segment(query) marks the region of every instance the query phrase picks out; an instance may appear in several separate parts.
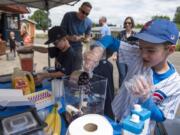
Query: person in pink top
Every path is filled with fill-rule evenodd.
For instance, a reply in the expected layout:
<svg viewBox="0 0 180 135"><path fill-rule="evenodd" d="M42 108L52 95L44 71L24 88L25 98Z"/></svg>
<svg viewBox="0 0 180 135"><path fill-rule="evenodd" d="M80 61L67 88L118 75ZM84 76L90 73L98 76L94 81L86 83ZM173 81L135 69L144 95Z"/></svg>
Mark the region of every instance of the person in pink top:
<svg viewBox="0 0 180 135"><path fill-rule="evenodd" d="M23 45L26 46L31 46L32 45L32 41L31 37L28 32L27 30L27 26L24 22L21 27L21 29L20 33L23 40Z"/></svg>

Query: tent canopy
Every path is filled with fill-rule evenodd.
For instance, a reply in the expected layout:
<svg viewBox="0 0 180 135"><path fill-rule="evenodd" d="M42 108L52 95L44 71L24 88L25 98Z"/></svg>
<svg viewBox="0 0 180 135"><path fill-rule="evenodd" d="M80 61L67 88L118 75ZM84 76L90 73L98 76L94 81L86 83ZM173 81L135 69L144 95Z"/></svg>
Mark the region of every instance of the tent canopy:
<svg viewBox="0 0 180 135"><path fill-rule="evenodd" d="M3 4L21 4L26 6L40 9L44 10L48 10L47 11L52 8L62 5L68 4L69 5L73 5L80 1L81 0L0 0L0 3ZM75 3L72 3L73 2Z"/></svg>
<svg viewBox="0 0 180 135"><path fill-rule="evenodd" d="M15 13L21 13L19 14L29 13L28 7L27 9L26 6L22 5L15 4L17 5L13 4L14 5L8 4L4 5L0 4L0 11L10 12Z"/></svg>

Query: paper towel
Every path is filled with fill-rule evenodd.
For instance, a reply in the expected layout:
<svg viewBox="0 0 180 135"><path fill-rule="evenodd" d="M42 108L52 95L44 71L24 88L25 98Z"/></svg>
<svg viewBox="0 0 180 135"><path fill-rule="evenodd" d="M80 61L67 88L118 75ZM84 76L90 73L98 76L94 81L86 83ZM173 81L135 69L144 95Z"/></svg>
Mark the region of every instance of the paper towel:
<svg viewBox="0 0 180 135"><path fill-rule="evenodd" d="M82 116L74 120L70 125L66 134L67 135L113 135L113 129L112 127L106 118L100 115L96 114L89 114Z"/></svg>

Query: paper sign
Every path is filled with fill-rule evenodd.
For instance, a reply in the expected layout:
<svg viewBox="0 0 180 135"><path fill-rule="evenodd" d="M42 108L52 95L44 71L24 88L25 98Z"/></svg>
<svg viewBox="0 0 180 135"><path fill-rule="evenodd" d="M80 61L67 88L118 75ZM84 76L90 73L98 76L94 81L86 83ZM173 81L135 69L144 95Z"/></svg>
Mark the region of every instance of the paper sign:
<svg viewBox="0 0 180 135"><path fill-rule="evenodd" d="M28 100L27 97L23 96L22 90L16 89L0 89L0 106L6 107L15 106L20 106L29 105L33 105L33 103Z"/></svg>

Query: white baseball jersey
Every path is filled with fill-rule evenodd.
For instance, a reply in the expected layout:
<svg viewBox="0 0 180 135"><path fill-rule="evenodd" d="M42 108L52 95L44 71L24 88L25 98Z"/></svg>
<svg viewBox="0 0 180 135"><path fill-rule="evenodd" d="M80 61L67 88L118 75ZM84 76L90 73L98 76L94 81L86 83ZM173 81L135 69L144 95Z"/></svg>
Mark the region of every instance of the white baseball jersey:
<svg viewBox="0 0 180 135"><path fill-rule="evenodd" d="M177 110L180 100L180 78L179 74L175 71L175 72L165 79L155 85L155 89L153 91L153 97L154 101L158 101L156 103L163 113L166 119L173 119ZM153 79L153 72L151 68L143 67L143 62L140 53L139 47L134 45L130 45L127 43L121 41L121 44L119 48L119 61L122 63L126 63L128 66L128 71L126 77L123 81L127 81L132 78L133 75L143 75L146 77L151 78L152 81ZM114 99L112 103L112 107L114 114L117 119L121 119L127 116L132 108L134 103L136 103L138 99L133 96L130 91L127 91L123 83L117 95Z"/></svg>

